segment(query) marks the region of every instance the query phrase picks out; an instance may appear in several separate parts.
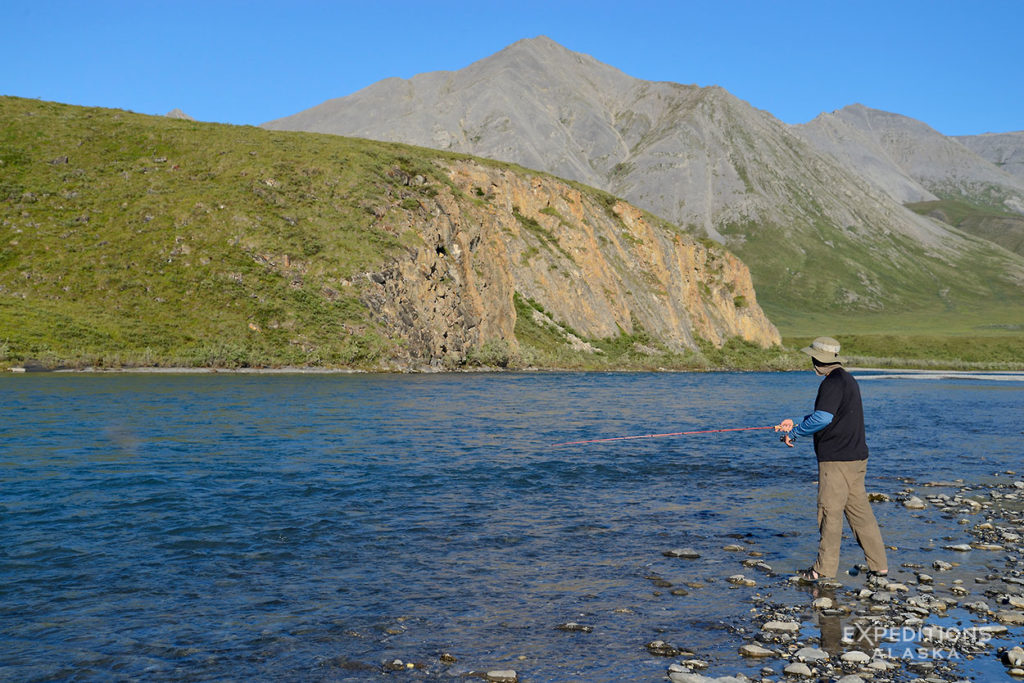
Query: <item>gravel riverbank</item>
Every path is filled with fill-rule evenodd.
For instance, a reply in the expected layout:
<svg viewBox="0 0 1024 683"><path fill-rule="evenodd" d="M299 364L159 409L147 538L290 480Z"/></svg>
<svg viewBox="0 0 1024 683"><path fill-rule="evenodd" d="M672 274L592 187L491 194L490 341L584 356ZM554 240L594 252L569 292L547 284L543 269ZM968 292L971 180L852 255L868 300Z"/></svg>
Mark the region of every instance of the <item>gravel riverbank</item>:
<svg viewBox="0 0 1024 683"><path fill-rule="evenodd" d="M910 525L933 525L934 542L922 547L890 546L890 572L887 578L866 578L863 564L851 568L833 581L823 580L814 585L803 585L757 559L758 551L738 548L738 553L755 556L737 560L739 573L726 578L727 586L757 585L748 605L736 605L750 614L740 654L749 661L758 660L758 673L717 671L699 652L686 652L686 644L650 643L651 653L669 656L668 678L675 683L796 680L861 681L895 681L1024 680L1024 512L1024 482L1013 473L1003 473L989 483L969 485L962 482L909 483L898 492L873 494L875 504L903 507ZM844 558L859 552L851 538L844 541ZM886 542L900 542L891 528Z"/></svg>

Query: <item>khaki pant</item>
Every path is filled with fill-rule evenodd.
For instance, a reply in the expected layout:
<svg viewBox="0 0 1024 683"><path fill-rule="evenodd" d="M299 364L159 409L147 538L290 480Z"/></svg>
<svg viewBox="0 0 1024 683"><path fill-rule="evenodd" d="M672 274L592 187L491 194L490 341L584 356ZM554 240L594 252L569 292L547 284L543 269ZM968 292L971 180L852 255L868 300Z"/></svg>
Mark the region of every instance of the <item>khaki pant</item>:
<svg viewBox="0 0 1024 683"><path fill-rule="evenodd" d="M879 528L867 497L865 486L866 460L840 462L818 462L819 476L817 510L820 538L818 556L813 568L820 576L835 577L838 571L844 514L864 554L869 570L887 571L887 561L884 546Z"/></svg>

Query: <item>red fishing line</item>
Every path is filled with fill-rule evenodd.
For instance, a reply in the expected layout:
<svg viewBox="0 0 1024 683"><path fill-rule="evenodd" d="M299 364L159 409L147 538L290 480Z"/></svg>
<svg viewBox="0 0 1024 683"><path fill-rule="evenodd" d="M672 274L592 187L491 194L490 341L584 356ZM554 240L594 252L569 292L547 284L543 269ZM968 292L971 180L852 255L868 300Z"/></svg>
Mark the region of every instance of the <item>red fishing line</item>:
<svg viewBox="0 0 1024 683"><path fill-rule="evenodd" d="M759 427L730 428L689 431L671 433L625 436L575 441L553 444L552 447L605 442L625 440L665 437L725 432L774 429L774 426Z"/></svg>

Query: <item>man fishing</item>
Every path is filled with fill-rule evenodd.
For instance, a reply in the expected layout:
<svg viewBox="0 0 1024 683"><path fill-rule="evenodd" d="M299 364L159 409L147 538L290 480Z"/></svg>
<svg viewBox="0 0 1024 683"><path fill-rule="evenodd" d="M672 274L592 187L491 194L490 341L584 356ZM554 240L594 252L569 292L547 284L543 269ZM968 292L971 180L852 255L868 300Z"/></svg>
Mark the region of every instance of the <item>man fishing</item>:
<svg viewBox="0 0 1024 683"><path fill-rule="evenodd" d="M796 425L789 418L774 427L776 431L784 433L783 439L787 446L793 447L797 437L812 436L818 464L817 514L820 536L818 554L815 562L810 568L798 571L798 577L803 581L813 583L823 578L833 579L838 571L844 514L864 554L870 579L887 575L887 559L880 531L865 490L865 475L868 456L862 403L858 382L844 369L838 340L828 337L819 337L801 351L811 356L814 371L823 378L819 386L813 412Z"/></svg>

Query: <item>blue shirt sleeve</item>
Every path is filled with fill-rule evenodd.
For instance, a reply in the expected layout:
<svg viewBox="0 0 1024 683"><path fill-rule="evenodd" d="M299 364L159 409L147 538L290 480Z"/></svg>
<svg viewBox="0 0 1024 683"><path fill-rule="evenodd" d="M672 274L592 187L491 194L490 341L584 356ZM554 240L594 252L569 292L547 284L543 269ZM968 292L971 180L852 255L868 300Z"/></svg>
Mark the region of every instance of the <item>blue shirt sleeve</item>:
<svg viewBox="0 0 1024 683"><path fill-rule="evenodd" d="M812 414L805 416L804 420L793 429L790 433L792 436L801 437L809 436L823 429L831 423L834 417L833 414L822 410L815 410Z"/></svg>

